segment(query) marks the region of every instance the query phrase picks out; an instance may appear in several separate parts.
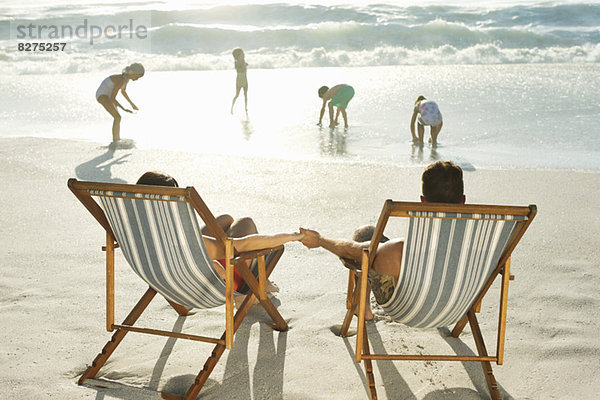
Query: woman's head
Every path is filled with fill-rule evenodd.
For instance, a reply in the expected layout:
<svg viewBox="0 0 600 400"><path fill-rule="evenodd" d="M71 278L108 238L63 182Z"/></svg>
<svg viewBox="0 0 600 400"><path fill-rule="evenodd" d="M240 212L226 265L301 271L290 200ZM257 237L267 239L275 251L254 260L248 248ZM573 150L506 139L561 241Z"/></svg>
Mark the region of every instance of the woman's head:
<svg viewBox="0 0 600 400"><path fill-rule="evenodd" d="M167 186L175 187L179 187L177 181L171 176L165 173L158 171L148 171L143 174L138 180L135 184L144 185Z"/></svg>
<svg viewBox="0 0 600 400"><path fill-rule="evenodd" d="M123 69L122 73L132 80L136 80L143 76L145 73L145 69L141 63L133 63Z"/></svg>

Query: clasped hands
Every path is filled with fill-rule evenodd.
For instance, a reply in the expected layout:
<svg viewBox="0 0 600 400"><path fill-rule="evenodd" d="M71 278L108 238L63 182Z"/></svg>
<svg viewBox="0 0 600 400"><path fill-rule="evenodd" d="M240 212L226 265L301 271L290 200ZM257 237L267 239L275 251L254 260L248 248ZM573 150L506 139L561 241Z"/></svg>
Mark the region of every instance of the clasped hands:
<svg viewBox="0 0 600 400"><path fill-rule="evenodd" d="M308 229L303 228L299 228L300 232L303 236L300 241L303 245L310 249L320 247L320 234L316 231Z"/></svg>

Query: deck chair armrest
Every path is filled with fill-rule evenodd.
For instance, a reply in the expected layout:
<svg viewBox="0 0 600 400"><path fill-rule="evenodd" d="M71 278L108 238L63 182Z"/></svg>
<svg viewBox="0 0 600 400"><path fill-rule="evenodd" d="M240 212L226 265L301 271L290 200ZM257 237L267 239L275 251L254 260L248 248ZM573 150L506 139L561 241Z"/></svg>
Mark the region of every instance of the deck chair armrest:
<svg viewBox="0 0 600 400"><path fill-rule="evenodd" d="M280 247L262 249L254 250L246 252L238 253L238 255L232 259L232 263L236 263L238 261L243 260L254 259L259 257L281 249L284 247L282 246L278 246Z"/></svg>

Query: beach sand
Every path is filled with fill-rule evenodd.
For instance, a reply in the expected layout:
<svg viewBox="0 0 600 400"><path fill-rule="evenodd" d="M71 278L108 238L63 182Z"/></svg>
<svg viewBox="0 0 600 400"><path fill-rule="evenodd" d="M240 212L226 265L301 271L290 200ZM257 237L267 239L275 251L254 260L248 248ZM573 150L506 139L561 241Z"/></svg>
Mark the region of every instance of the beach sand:
<svg viewBox="0 0 600 400"><path fill-rule="evenodd" d="M92 142L34 138L1 138L0 175L6 195L0 200L1 258L0 309L2 328L0 347L0 399L159 399L159 389L183 394L210 354L211 345L130 333L98 375L115 383L88 380L82 387L75 383L111 335L105 331L103 230L66 187L67 178L132 183L147 169L161 169L175 176L182 186L194 185L214 213L228 212L235 216L253 216L261 232L292 231L303 225L334 237L350 237L356 226L375 222L385 198L416 201L420 193L421 166L399 167L383 164L324 161L301 161L135 149L113 151ZM516 277L510 287L505 364L494 369L504 399L594 399L600 389L596 375L600 365L600 311L598 242L600 236L599 173L558 170L507 170L477 169L465 172L466 202L524 205L537 203L539 214L514 253L511 270ZM200 399L368 399L363 368L353 362L354 337L343 339L331 332L343 321L347 273L334 256L320 249L309 251L297 242L286 246L286 251L272 277L281 290L275 302L292 329L282 334L269 329L267 314L254 306L236 335L234 349L224 354L200 395ZM480 364L429 362L374 362L376 384L381 399L477 399L489 397ZM444 332L413 330L379 317L368 328L374 350L452 353L474 347L469 329L457 340L447 338ZM190 333L219 335L224 326L223 309L201 311L182 319L158 296L140 320L142 326L154 325ZM117 320L121 321L146 288L117 252ZM494 286L479 318L489 351L494 353L497 312Z"/></svg>

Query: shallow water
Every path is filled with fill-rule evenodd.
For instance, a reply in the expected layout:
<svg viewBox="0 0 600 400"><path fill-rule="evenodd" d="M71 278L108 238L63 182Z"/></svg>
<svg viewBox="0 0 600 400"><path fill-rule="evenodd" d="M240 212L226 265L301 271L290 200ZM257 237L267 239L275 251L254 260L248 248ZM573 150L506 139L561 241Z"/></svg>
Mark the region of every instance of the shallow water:
<svg viewBox="0 0 600 400"><path fill-rule="evenodd" d="M111 118L94 99L95 89L106 75L118 73L127 64L137 60L146 66L147 76L129 85L128 92L140 108L136 115L123 114L122 137L133 140L138 147L181 149L194 152L299 159L393 163L401 165L424 164L437 159L453 159L466 168L493 167L519 167L599 170L600 166L600 106L596 98L600 90L600 6L599 2L504 0L478 2L467 0L432 1L389 1L368 6L362 1L323 0L316 2L302 0L292 3L263 0L250 3L232 0L210 4L193 0L178 3L140 0L96 2L92 0L26 1L8 0L0 5L0 129L0 136L41 136L85 139L106 143L110 140ZM77 27L84 23L104 27L126 23L148 27L148 38L114 39L102 34L91 44L89 36L63 38L67 50L55 52L18 52L18 36L30 26ZM422 94L438 103L445 119L438 146L414 147L410 140L409 122L415 98ZM350 129L316 127L320 105L316 92L319 85L351 84L357 92L348 109ZM229 114L235 79L231 48L243 46L249 66L249 113L245 115L240 97L233 116Z"/></svg>
<svg viewBox="0 0 600 400"><path fill-rule="evenodd" d="M424 164L436 159L453 159L466 168L493 167L507 168L518 167L600 170L600 105L597 101L600 85L598 64L515 65L396 66L390 67L273 69L248 69L249 91L248 115L243 112L243 94L238 99L232 116L229 111L235 83L235 71L150 72L137 82L131 82L126 90L141 110L133 115L123 113L121 137L133 139L138 147L175 149L203 153L220 153L292 159L317 159L337 161L358 161L403 164ZM95 90L105 75L98 74L68 74L59 76L27 75L0 78L0 90L7 95L0 110L0 136L37 136L84 139L106 143L110 140L111 118L94 99ZM414 99L421 94L438 102L445 121L436 149L427 144L421 148L411 145L409 125ZM316 93L319 86L343 83L353 85L357 93L348 106L349 129L316 127L321 102Z"/></svg>

